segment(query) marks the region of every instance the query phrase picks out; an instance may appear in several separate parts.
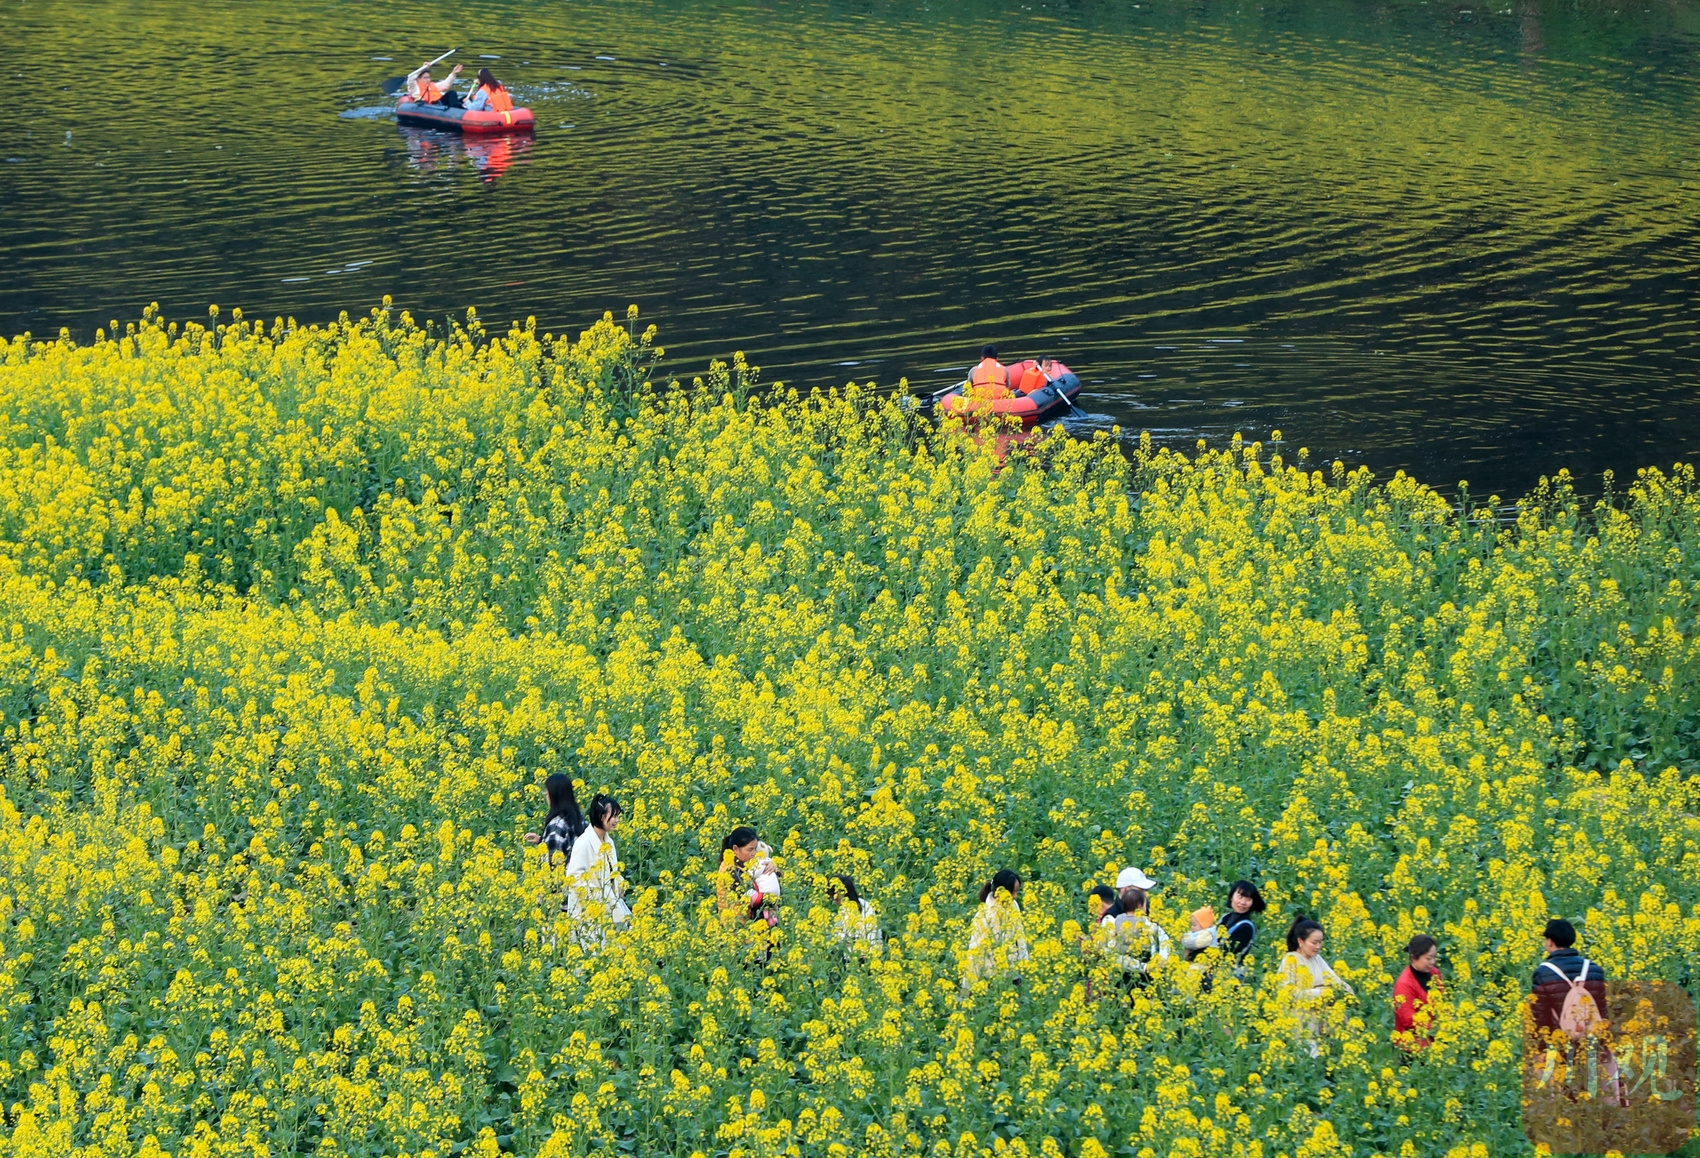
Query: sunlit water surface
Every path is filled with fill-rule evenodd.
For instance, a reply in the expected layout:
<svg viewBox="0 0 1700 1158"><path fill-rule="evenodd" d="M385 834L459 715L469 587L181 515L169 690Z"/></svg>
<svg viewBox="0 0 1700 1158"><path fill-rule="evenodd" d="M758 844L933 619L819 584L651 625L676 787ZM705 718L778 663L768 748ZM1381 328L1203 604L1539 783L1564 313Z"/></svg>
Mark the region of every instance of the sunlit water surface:
<svg viewBox="0 0 1700 1158"><path fill-rule="evenodd" d="M239 5L29 1L0 8L16 114L0 130L0 333L91 333L157 299L172 316L203 315L208 302L316 321L371 307L385 292L423 318L476 306L488 322L535 315L542 327L574 331L603 310L637 302L661 327L675 374L741 348L772 379L807 388L857 379L935 387L956 376L984 340L1017 357L1054 350L1082 372L1091 419L1178 445L1281 428L1290 447L1512 496L1561 466L1588 480L1700 452L1700 206L1700 7L1678 3L1127 3L644 2ZM381 79L452 46L469 68L490 65L539 116L536 138L478 142L397 127L379 90Z"/></svg>

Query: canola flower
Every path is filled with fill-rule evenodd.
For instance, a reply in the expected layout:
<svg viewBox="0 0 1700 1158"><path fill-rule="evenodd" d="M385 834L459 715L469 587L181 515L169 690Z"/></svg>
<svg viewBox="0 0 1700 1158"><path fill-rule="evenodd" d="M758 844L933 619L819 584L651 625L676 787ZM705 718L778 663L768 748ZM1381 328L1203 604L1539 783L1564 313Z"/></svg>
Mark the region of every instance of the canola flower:
<svg viewBox="0 0 1700 1158"><path fill-rule="evenodd" d="M1186 455L1055 435L1002 456L862 385L809 395L760 388L741 357L688 385L653 383L654 334L605 316L576 339L468 324L436 335L385 309L328 326L165 323L154 311L88 345L16 338L0 350L0 1105L5 1158L298 1155L1026 1155L1461 1156L1530 1152L1518 1122L1521 997L1546 915L1571 915L1610 974L1689 983L1700 952L1699 496L1691 469L1642 472L1621 502L1587 510L1560 476L1501 525L1398 475L1385 483L1251 442ZM1082 952L1085 887L1127 862L1159 877L1151 914L1173 936L1242 874L1271 902L1245 970L1162 964L1129 993L1104 953ZM629 923L609 937L580 937L559 904L566 882L519 839L543 812L538 784L557 769L617 798ZM1328 958L1359 995L1303 1014L1325 1022L1305 1036L1281 988L1272 936L1299 909L1326 923ZM754 824L785 867L779 925L720 920L722 837ZM962 979L979 885L1005 864L1023 876L1021 975ZM1413 1057L1392 1043L1391 983L1414 932L1440 938L1446 981L1429 1047ZM843 872L879 907L883 949L846 954L828 881Z"/></svg>

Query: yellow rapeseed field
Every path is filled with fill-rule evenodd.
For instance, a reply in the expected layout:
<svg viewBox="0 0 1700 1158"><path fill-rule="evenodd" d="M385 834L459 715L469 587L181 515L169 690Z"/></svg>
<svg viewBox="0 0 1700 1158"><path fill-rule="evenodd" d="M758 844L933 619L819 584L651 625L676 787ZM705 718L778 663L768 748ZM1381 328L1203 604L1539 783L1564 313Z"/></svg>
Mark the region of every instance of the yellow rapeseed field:
<svg viewBox="0 0 1700 1158"><path fill-rule="evenodd" d="M1646 472L1612 504L1586 510L1561 478L1523 502L1513 523L1453 506L1414 481L1313 465L1276 441L1179 454L1054 435L1000 460L970 436L925 425L892 397L858 386L806 396L760 387L741 358L688 385L652 381L653 333L605 317L572 342L524 327L427 332L386 309L331 325L166 324L153 312L88 344L18 339L0 348L0 1157L541 1155L1328 1156L1526 1154L1519 1116L1521 1005L1548 916L1569 916L1611 975L1694 983L1700 952L1700 498L1692 471ZM1088 941L1086 891L1129 864L1157 878L1152 915L1178 940L1191 912L1246 876L1271 902L1246 967L1203 974L1175 960L1132 991ZM563 927L560 875L520 839L543 819L542 778L560 770L624 805L617 836L633 919L604 942ZM1277 986L1281 931L1300 909L1327 927L1326 956L1357 992L1308 1033ZM1408 1056L1393 1045L1390 989L1408 938L1436 936L1446 982L1432 1047ZM778 927L722 918L721 841L749 824L781 860ZM1022 874L1020 969L964 969L980 885L1006 865ZM844 945L825 881L848 872L878 911L885 942Z"/></svg>

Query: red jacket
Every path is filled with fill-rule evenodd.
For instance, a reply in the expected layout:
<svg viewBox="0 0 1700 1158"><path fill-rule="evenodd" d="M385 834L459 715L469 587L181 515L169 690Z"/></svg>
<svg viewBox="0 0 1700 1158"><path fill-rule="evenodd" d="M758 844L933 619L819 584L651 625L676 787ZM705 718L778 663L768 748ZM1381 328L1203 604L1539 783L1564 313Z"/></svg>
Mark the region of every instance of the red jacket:
<svg viewBox="0 0 1700 1158"><path fill-rule="evenodd" d="M1418 1049L1430 1045L1430 1035L1433 1029L1433 1010L1421 1031L1416 1030L1416 1015L1428 1005L1431 999L1439 993L1441 977L1438 972L1431 975L1427 990L1417 979L1409 965L1395 982L1393 993L1395 1020L1395 1041Z"/></svg>

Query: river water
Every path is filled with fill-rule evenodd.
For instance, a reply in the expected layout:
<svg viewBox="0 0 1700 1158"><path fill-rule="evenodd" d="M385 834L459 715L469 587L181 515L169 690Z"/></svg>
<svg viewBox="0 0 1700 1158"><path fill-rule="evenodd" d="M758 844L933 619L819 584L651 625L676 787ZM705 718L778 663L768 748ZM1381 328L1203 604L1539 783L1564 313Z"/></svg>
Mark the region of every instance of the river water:
<svg viewBox="0 0 1700 1158"><path fill-rule="evenodd" d="M27 0L0 9L15 114L0 129L0 334L91 333L157 300L172 317L203 316L208 302L316 321L370 308L386 292L421 318L477 309L488 324L531 315L559 332L634 301L661 327L671 372L688 376L736 349L789 385L948 383L986 340L1015 357L1054 351L1081 372L1092 420L1183 447L1281 428L1289 447L1511 497L1562 466L1594 490L1601 476L1700 453L1700 6L1675 1L1430 3L910 0L472 2L417 6L302 0L267 5ZM396 126L379 91L380 80L451 47L468 67L490 66L539 117L536 138L479 143Z"/></svg>

